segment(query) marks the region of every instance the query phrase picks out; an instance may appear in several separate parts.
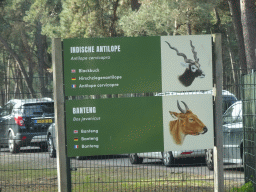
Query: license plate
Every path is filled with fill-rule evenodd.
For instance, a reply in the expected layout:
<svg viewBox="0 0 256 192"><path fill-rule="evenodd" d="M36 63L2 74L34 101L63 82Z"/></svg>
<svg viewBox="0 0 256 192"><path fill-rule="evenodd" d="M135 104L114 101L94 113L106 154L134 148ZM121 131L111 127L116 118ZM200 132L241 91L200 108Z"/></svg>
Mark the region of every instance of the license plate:
<svg viewBox="0 0 256 192"><path fill-rule="evenodd" d="M52 119L42 119L38 120L34 120L34 122L39 124L42 123L52 123L53 122Z"/></svg>

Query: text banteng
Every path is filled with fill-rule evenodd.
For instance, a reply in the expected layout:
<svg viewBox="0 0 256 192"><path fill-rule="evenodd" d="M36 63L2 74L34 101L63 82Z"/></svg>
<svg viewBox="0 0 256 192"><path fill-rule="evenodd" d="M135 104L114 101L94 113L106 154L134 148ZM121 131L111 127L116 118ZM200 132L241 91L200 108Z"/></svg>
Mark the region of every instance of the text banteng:
<svg viewBox="0 0 256 192"><path fill-rule="evenodd" d="M73 110L73 114L79 114L92 113L96 113L96 107L74 107Z"/></svg>

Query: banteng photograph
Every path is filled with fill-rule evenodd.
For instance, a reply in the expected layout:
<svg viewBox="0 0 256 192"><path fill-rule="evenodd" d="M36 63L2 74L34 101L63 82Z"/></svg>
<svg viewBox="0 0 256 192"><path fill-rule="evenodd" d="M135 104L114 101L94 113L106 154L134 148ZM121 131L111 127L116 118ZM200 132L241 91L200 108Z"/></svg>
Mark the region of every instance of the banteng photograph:
<svg viewBox="0 0 256 192"><path fill-rule="evenodd" d="M163 115L164 149L165 151L182 150L189 150L204 149L213 148L214 137L213 132L213 116L212 99L212 95L206 94L197 94L195 95L180 95L169 97L163 97Z"/></svg>
<svg viewBox="0 0 256 192"><path fill-rule="evenodd" d="M212 50L211 35L202 35L196 36L190 35L192 36L161 36L161 49L162 71L162 88L163 92L174 91L180 91L203 90L208 90L212 89Z"/></svg>

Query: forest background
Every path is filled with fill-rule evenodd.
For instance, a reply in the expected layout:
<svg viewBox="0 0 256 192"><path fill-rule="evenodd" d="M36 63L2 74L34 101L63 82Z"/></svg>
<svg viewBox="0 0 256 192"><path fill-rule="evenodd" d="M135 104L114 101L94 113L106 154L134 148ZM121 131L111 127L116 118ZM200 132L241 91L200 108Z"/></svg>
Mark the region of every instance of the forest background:
<svg viewBox="0 0 256 192"><path fill-rule="evenodd" d="M228 84L238 85L240 76L244 74L251 73L256 67L255 49L256 27L256 19L255 15L256 7L255 0L136 0L19 0L0 0L0 106L5 104L9 99L18 98L30 98L43 97L52 95L52 75L51 48L52 38L75 38L141 36L190 35L222 33L222 38L223 56L224 86Z"/></svg>

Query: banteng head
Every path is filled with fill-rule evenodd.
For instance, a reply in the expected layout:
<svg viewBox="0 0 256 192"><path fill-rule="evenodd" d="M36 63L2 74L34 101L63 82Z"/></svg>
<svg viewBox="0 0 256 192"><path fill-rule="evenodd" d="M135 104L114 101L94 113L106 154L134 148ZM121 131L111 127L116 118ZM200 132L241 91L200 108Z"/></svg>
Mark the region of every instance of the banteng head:
<svg viewBox="0 0 256 192"><path fill-rule="evenodd" d="M182 144L184 139L186 135L198 135L206 133L208 130L204 123L198 118L198 116L193 113L188 107L185 102L181 101L184 105L185 106L185 110L181 108L178 101L177 102L177 106L181 113L174 112L168 111L175 120L174 121L170 121L170 132L172 135L174 139L177 144Z"/></svg>
<svg viewBox="0 0 256 192"><path fill-rule="evenodd" d="M194 60L188 59L187 60L187 56L183 53L179 53L179 52L176 48L171 46L167 41L165 41L169 46L172 49L176 51L178 56L182 56L184 59L185 63L181 63L182 66L187 68L186 69L185 72L181 75L179 76L179 80L183 85L187 87L191 85L196 77L203 78L205 77L205 75L201 69L199 62L199 58L197 58L197 52L195 52L195 48L192 44L192 42L190 39L190 44L192 48L192 52L194 56Z"/></svg>

